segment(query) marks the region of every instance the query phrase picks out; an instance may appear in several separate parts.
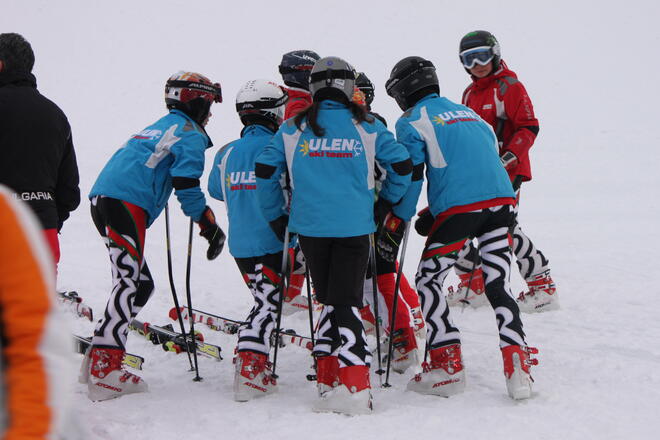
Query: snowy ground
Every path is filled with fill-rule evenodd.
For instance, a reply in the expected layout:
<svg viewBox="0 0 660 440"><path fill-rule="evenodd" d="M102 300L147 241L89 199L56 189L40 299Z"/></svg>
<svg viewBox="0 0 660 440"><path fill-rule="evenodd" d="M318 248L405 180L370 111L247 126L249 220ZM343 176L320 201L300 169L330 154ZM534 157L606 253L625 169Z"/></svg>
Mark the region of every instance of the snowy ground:
<svg viewBox="0 0 660 440"><path fill-rule="evenodd" d="M231 394L233 337L204 330L207 339L222 345L226 359L220 364L201 358L202 383L192 383L186 358L168 353L138 337L129 336L128 349L147 358L143 373L151 392L97 404L88 401L80 385L72 398L89 439L146 439L252 438L323 439L348 438L374 439L444 437L454 439L653 439L660 428L656 413L660 400L660 298L658 258L660 209L659 140L655 112L660 94L657 78L660 6L654 1L500 2L392 1L279 2L89 1L2 1L0 32L20 32L33 44L37 57L35 70L41 91L64 108L72 125L80 169L82 190L86 195L104 162L127 138L163 114L162 87L169 74L180 69L199 71L222 83L226 103L215 106L208 130L218 147L238 136L240 125L232 101L240 84L255 77L278 79L277 65L283 51L309 47L324 55L340 55L368 74L377 87L374 108L393 124L399 112L382 88L390 69L402 57L413 54L428 57L436 64L443 94L457 101L469 80L457 59L458 40L469 30L485 27L499 37L505 61L519 74L533 100L542 127L532 155L535 179L524 187L520 224L550 259L563 308L558 312L523 316L529 343L541 349L533 399L514 403L506 395L493 313L488 309L456 311L454 318L462 331L468 385L465 393L447 400L404 392L408 376L393 376L391 389L374 388L375 412L370 416L349 418L310 412L316 390L305 378L310 360L302 349L285 347L279 356L279 393L247 404L233 403ZM63 228L59 287L79 291L98 314L102 312L110 286L106 252L93 227L86 199ZM249 296L227 251L213 263L205 261L203 242L195 238L192 290L196 307L240 319L250 308ZM158 289L140 317L154 323L166 323L171 302L165 262L164 221L161 217L148 232L146 253ZM177 286L183 299L187 221L173 203L173 236ZM412 236L404 273L412 279L423 242L419 236ZM306 331L304 315L284 320L284 326ZM92 323L71 319L75 332L91 334ZM222 205L210 202L225 224Z"/></svg>

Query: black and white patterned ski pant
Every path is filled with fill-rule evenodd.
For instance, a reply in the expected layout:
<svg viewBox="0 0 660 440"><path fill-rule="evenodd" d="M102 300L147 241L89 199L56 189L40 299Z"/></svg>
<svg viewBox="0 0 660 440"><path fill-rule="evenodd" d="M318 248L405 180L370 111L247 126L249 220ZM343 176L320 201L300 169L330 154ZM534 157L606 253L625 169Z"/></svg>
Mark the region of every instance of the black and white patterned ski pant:
<svg viewBox="0 0 660 440"><path fill-rule="evenodd" d="M314 356L338 355L340 367L363 365L371 366L372 356L367 347L366 337L358 307L325 305L318 319L318 328L316 332L316 344L313 351Z"/></svg>
<svg viewBox="0 0 660 440"><path fill-rule="evenodd" d="M113 287L103 315L95 329L92 345L101 347L125 349L129 322L136 316L149 299L154 290L154 283L144 257L144 242L146 231L146 212L138 206L119 200L102 196L92 198L91 209L92 218L98 231L103 238L110 257Z"/></svg>
<svg viewBox="0 0 660 440"><path fill-rule="evenodd" d="M459 332L453 323L442 287L448 272L456 262L458 253L468 240L476 238L479 245L479 251L483 264L486 295L495 312L499 330L500 346L517 345L525 345L523 328L517 304L511 295L509 283L511 256L508 229L512 216L510 205L504 205L472 212L445 216L447 218L435 220L440 225L428 239L423 252L416 277L416 283L427 325L427 341L429 350L461 342Z"/></svg>
<svg viewBox="0 0 660 440"><path fill-rule="evenodd" d="M269 355L271 334L276 324L277 309L279 300L281 275L282 252L256 257L235 259L244 279L254 298L254 304L244 324L240 327L238 335L238 351L250 351Z"/></svg>
<svg viewBox="0 0 660 440"><path fill-rule="evenodd" d="M518 216L520 189L516 193L517 203L514 209L513 244L513 250L516 257L516 262L520 273L525 281L529 281L533 280L535 276L544 272L549 269L549 261L539 249L535 247L532 241L522 230L518 222ZM478 268L481 264L481 260L477 254L477 250L472 240L469 240L459 253L455 268L456 274L469 274L474 266L475 256Z"/></svg>

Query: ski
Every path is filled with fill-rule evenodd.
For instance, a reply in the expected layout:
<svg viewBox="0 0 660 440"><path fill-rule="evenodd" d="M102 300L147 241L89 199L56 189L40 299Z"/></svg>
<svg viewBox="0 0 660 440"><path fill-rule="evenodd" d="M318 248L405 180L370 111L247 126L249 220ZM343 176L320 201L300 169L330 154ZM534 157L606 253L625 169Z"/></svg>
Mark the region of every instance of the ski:
<svg viewBox="0 0 660 440"><path fill-rule="evenodd" d="M71 308L79 317L83 317L87 319L91 322L93 322L93 312L91 308L87 304L83 304L83 300L76 291L67 291L61 292L57 291L58 298L62 304L64 304Z"/></svg>
<svg viewBox="0 0 660 440"><path fill-rule="evenodd" d="M158 326L147 323L142 323L134 318L129 325L129 329L135 331L150 340L153 344L162 346L164 350L178 353L195 349L200 354L218 361L222 361L221 351L221 347L204 342L201 333L195 334L195 340L191 341L182 334L175 332L171 324L164 326Z"/></svg>
<svg viewBox="0 0 660 440"><path fill-rule="evenodd" d="M140 356L133 354L129 353L125 353L122 362L123 365L138 370L142 370L142 366L144 362L144 358ZM85 337L74 335L74 340L75 344L76 352L81 354L85 354L92 341L92 337Z"/></svg>
<svg viewBox="0 0 660 440"><path fill-rule="evenodd" d="M298 334L292 329L281 329L279 335L279 341L280 347L284 347L288 345L291 345L300 347L313 352L313 345L311 337L303 336ZM274 330L271 336L271 346L275 346L275 337L276 333Z"/></svg>
<svg viewBox="0 0 660 440"><path fill-rule="evenodd" d="M192 308L193 314L194 322L203 324L215 331L220 331L229 334L236 334L240 326L243 322L227 318ZM189 319L188 308L184 307L180 307L180 312L183 320ZM176 321L177 317L176 308L173 307L169 312L170 319Z"/></svg>
<svg viewBox="0 0 660 440"><path fill-rule="evenodd" d="M239 328L244 322L231 319L193 308L193 315L196 323L200 323L205 325L211 329L229 334L236 334ZM312 352L313 347L311 338L297 334L294 329L281 329L280 334L279 343L281 348L289 344L307 349ZM189 319L188 308L180 307L181 315L184 320ZM173 320L177 320L176 308L172 308L169 312L169 317ZM275 332L272 332L271 346L275 346Z"/></svg>

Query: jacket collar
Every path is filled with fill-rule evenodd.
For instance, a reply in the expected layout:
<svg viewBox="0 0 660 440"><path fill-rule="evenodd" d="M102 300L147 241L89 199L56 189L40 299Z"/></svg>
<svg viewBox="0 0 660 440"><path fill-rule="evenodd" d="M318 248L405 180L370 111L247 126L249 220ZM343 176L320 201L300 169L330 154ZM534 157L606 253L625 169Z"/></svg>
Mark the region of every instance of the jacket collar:
<svg viewBox="0 0 660 440"><path fill-rule="evenodd" d="M259 124L253 124L246 126L242 129L241 134L241 138L248 136L273 136L274 132L268 128L263 125Z"/></svg>
<svg viewBox="0 0 660 440"><path fill-rule="evenodd" d="M36 88L36 77L31 73L8 72L4 71L0 71L0 87L7 86L7 85L26 86Z"/></svg>
<svg viewBox="0 0 660 440"><path fill-rule="evenodd" d="M207 149L213 146L213 143L210 138L204 127L199 124L183 111L176 109L171 109L169 110L170 114L175 114L180 116L191 122L194 126L206 136L208 142Z"/></svg>
<svg viewBox="0 0 660 440"><path fill-rule="evenodd" d="M493 82L499 78L504 77L512 77L517 78L516 74L513 71L509 70L504 60L500 60L500 68L496 71L483 78L477 78L472 75L473 84L476 89L483 89L489 87Z"/></svg>
<svg viewBox="0 0 660 440"><path fill-rule="evenodd" d="M321 100L320 107L322 109L345 109L349 108L344 104L330 99L326 99L322 101Z"/></svg>

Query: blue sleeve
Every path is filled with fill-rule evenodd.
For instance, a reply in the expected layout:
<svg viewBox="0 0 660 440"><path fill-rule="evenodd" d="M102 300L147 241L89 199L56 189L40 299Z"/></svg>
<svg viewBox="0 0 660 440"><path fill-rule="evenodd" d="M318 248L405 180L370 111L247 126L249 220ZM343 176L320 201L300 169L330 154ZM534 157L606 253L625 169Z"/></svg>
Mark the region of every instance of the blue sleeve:
<svg viewBox="0 0 660 440"><path fill-rule="evenodd" d="M386 177L379 194L379 196L393 203L397 203L402 198L411 182L411 173L404 175L400 175L392 168L392 164L404 162L409 158L409 154L405 147L395 140L394 135L379 121L376 122L379 129L376 141L376 159L381 166L386 170Z"/></svg>
<svg viewBox="0 0 660 440"><path fill-rule="evenodd" d="M198 132L192 132L188 135L184 134L181 140L173 145L170 150L174 157L174 161L170 170L170 174L173 178L180 177L191 179L198 179L202 176L204 169L204 153L208 142L206 137ZM196 186L192 186L184 189L175 189L175 194L181 206L184 213L195 221L199 220L206 206L206 202L205 197L198 183Z"/></svg>
<svg viewBox="0 0 660 440"><path fill-rule="evenodd" d="M222 201L224 201L224 197L222 189L223 184L220 169L220 165L223 158L227 150L226 148L222 148L216 155L214 159L213 164L209 178L208 185L208 191L210 196L215 199Z"/></svg>
<svg viewBox="0 0 660 440"><path fill-rule="evenodd" d="M400 119L396 125L397 139L408 151L413 164L413 168L421 166L425 163L425 143L416 130L414 130L406 120ZM423 176L416 180L412 180L410 185L399 203L393 207L393 213L404 220L409 221L415 215L417 202L422 189L423 181Z"/></svg>
<svg viewBox="0 0 660 440"><path fill-rule="evenodd" d="M255 161L257 184L257 195L261 210L266 220L270 222L287 213L282 209L285 205L285 199L279 179L286 168L286 160L282 138L281 131L278 132L271 141L257 157Z"/></svg>

